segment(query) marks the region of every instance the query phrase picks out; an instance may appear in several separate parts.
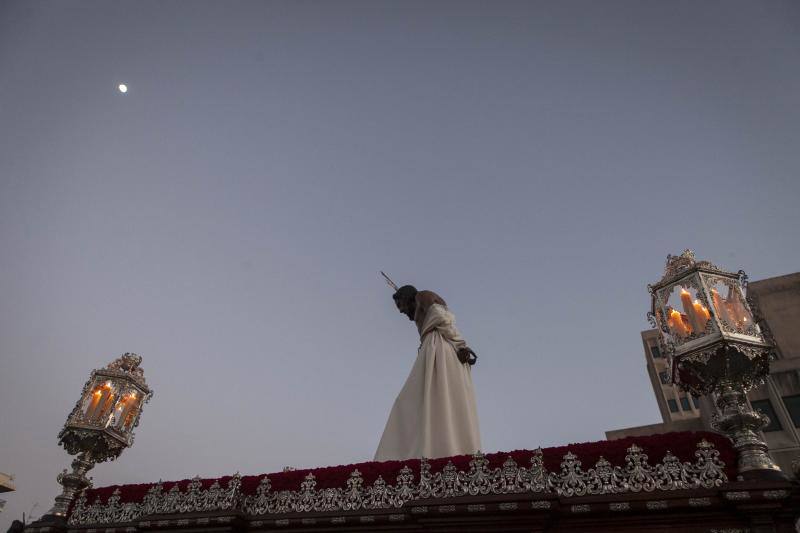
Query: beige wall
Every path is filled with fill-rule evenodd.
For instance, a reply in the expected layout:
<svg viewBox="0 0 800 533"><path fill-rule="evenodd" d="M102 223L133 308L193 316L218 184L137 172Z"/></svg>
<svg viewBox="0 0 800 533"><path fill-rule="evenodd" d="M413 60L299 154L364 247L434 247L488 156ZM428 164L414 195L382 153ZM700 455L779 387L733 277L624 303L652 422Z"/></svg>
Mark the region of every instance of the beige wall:
<svg viewBox="0 0 800 533"><path fill-rule="evenodd" d="M677 431L694 431L705 430L702 420L698 417L688 419L633 427L616 430L606 431L606 440L612 440L630 437L638 437Z"/></svg>
<svg viewBox="0 0 800 533"><path fill-rule="evenodd" d="M786 275L753 282L749 284L748 295L756 301L772 332L780 352L779 357L784 358L800 358L800 303L800 273Z"/></svg>
<svg viewBox="0 0 800 533"><path fill-rule="evenodd" d="M13 477L8 474L0 472L0 492L14 491L15 487L13 481Z"/></svg>
<svg viewBox="0 0 800 533"><path fill-rule="evenodd" d="M768 399L781 426L781 431L771 431L763 433L765 439L776 462L786 471L792 460L800 458L800 428L795 427L784 398L800 395L800 273L786 275L753 282L749 284L748 295L758 307L776 343L778 359L771 363L770 376L766 384L752 391L747 397L751 401Z"/></svg>

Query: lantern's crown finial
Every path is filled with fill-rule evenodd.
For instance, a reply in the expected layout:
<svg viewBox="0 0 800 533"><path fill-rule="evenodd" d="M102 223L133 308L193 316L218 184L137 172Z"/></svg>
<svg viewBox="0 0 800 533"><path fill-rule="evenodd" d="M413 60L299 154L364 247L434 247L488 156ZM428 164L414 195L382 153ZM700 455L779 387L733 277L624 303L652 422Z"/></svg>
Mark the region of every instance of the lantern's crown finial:
<svg viewBox="0 0 800 533"><path fill-rule="evenodd" d="M671 254L667 255L664 277L671 277L680 272L689 268L690 268L696 264L696 257L694 252L689 249L685 249L681 254L676 256Z"/></svg>
<svg viewBox="0 0 800 533"><path fill-rule="evenodd" d="M142 368L139 366L142 361L142 357L134 353L125 353L118 358L107 365L105 369L124 373L143 385L145 385L144 373Z"/></svg>
<svg viewBox="0 0 800 533"><path fill-rule="evenodd" d="M716 270L719 270L717 266L710 262L702 260L698 261L693 250L686 249L679 255L667 255L666 264L664 274L662 278L662 282L674 277L682 272L690 269L693 267L698 267Z"/></svg>

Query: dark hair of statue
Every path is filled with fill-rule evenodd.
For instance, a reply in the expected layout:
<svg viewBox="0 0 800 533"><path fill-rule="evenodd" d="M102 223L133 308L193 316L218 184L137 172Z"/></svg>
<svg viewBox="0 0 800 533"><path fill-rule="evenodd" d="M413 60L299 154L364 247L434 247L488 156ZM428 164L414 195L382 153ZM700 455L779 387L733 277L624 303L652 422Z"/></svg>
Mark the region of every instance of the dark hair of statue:
<svg viewBox="0 0 800 533"><path fill-rule="evenodd" d="M416 296L418 292L414 286L408 285L404 285L397 290L392 296L395 301L401 301L413 300Z"/></svg>

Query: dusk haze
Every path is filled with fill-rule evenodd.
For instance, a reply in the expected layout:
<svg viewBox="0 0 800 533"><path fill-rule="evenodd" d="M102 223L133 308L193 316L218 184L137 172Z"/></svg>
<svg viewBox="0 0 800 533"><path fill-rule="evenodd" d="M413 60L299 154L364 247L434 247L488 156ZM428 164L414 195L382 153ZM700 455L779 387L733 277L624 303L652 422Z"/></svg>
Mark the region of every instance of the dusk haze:
<svg viewBox="0 0 800 533"><path fill-rule="evenodd" d="M392 409L417 359L424 325L402 316L381 273L443 299L428 301L479 358L452 370L465 403L463 442L440 446L452 454L522 450L604 440L606 431L662 421L642 351L651 297L646 286L662 278L666 258L689 249L723 269L759 280L800 272L800 3L789 1L328 1L209 1L5 0L0 9L0 471L14 475L15 491L2 494L1 532L17 520L45 515L61 489L55 478L71 461L57 437L91 373L130 351L138 354L153 396L142 410L133 445L114 461L96 464L89 474L95 487L351 464L373 460L388 419L393 439L405 426ZM462 340L444 335L446 355L452 361Z"/></svg>

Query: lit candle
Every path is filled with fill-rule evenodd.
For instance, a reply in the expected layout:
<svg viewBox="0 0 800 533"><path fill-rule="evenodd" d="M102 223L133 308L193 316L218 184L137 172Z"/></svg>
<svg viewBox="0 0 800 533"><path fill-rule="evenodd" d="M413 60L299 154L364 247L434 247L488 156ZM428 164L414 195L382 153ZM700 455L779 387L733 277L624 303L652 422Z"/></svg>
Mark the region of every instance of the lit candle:
<svg viewBox="0 0 800 533"><path fill-rule="evenodd" d="M126 419L133 406L136 402L136 392L132 392L121 399L120 402L122 405L120 406L121 412L117 420L116 426L119 428L123 427Z"/></svg>
<svg viewBox="0 0 800 533"><path fill-rule="evenodd" d="M683 321L681 313L674 309L671 309L667 321L669 327L673 333L680 337L684 337L688 335L687 334L686 327Z"/></svg>
<svg viewBox="0 0 800 533"><path fill-rule="evenodd" d="M115 425L119 426L119 422L122 418L124 410L125 402L125 398L121 398L117 404L115 411L109 421L109 423L111 419L115 419L116 421Z"/></svg>
<svg viewBox="0 0 800 533"><path fill-rule="evenodd" d="M690 293L682 288L680 296L683 308L688 320L690 327L689 334L693 331L699 333L702 329L700 325L699 320L695 313L695 309L693 305Z"/></svg>
<svg viewBox="0 0 800 533"><path fill-rule="evenodd" d="M704 331L710 316L708 309L701 304L698 299L693 301L693 306L695 313L701 327L698 330L699 333Z"/></svg>
<svg viewBox="0 0 800 533"><path fill-rule="evenodd" d="M724 302L716 289L712 289L711 292L713 305L718 315L719 319L732 325L731 319L729 315L726 303Z"/></svg>
<svg viewBox="0 0 800 533"><path fill-rule="evenodd" d="M101 403L101 405L96 417L98 421L102 421L104 425L108 425L108 420L114 405L115 399L115 395L109 384L109 387L104 395L105 397L105 401Z"/></svg>
<svg viewBox="0 0 800 533"><path fill-rule="evenodd" d="M97 398L97 402L89 415L90 418L95 421L102 417L102 411L106 403L108 397L110 393L110 386L107 382L100 390L99 388L100 394Z"/></svg>
<svg viewBox="0 0 800 533"><path fill-rule="evenodd" d="M97 389L92 394L90 403L87 408L85 414L85 419L90 419L93 415L98 405L102 395L102 389Z"/></svg>
<svg viewBox="0 0 800 533"><path fill-rule="evenodd" d="M729 287L728 295L727 299L729 304L729 310L733 320L735 320L738 326L741 327L746 321L746 311L737 292L733 287Z"/></svg>
<svg viewBox="0 0 800 533"><path fill-rule="evenodd" d="M686 314L681 313L680 316L685 332L686 335L688 336L692 334L693 330L692 324L690 323L689 319Z"/></svg>
<svg viewBox="0 0 800 533"><path fill-rule="evenodd" d="M127 429L131 427L135 419L137 413L138 411L139 401L135 401L131 402L131 406L124 420L123 425L123 430Z"/></svg>

